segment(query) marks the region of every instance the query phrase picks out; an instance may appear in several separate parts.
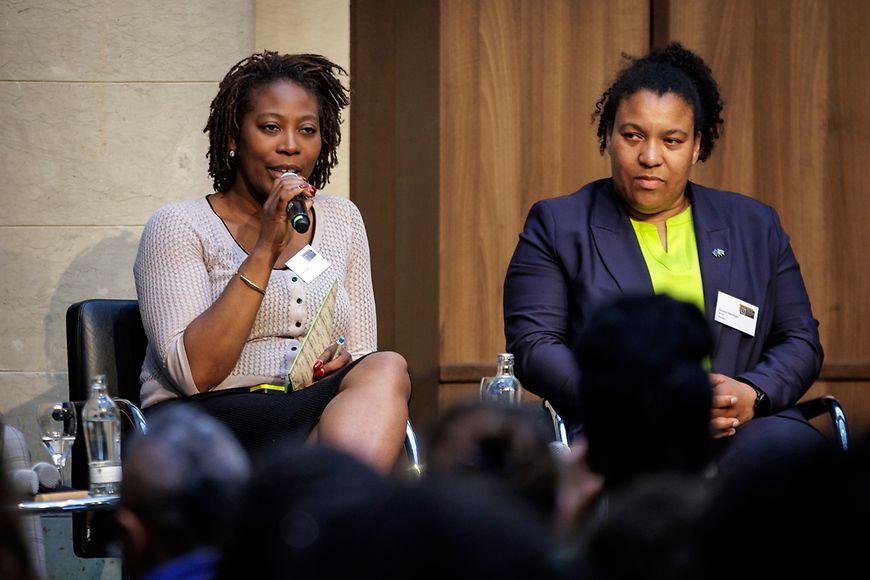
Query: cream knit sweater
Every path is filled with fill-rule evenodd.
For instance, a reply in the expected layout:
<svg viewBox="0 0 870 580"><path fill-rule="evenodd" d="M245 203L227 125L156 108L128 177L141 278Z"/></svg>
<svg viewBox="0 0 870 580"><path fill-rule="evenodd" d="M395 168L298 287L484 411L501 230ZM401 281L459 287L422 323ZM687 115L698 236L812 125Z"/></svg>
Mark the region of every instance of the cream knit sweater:
<svg viewBox="0 0 870 580"><path fill-rule="evenodd" d="M188 325L219 297L247 255L230 234L222 220L215 214L206 198L168 204L156 212L145 226L134 267L134 273L141 314L149 342L141 376L141 399L143 408L164 400L197 393L184 348L183 334ZM314 206L315 217L312 247L330 263L329 267L308 285L288 269L272 271L266 293L247 342L232 372L215 390L266 383L282 383L313 317L334 278L338 278L334 333L347 337L346 346L354 359L376 350L376 314L371 280L369 246L360 212L350 200L318 193Z"/></svg>

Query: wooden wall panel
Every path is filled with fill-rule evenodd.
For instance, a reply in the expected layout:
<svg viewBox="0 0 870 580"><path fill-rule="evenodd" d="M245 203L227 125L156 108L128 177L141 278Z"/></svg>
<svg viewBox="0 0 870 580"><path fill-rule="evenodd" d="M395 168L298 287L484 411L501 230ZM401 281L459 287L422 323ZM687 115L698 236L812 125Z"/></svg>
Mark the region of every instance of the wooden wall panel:
<svg viewBox="0 0 870 580"><path fill-rule="evenodd" d="M366 225L371 254L372 276L378 316L378 343L381 348L395 348L396 318L396 243L395 226L397 219L395 177L398 171L396 159L396 59L395 50L396 40L395 1L383 0L376 3L351 2L351 30L352 36L351 71L352 106L350 110L351 140L351 184L350 197L359 208Z"/></svg>
<svg viewBox="0 0 870 580"><path fill-rule="evenodd" d="M439 361L438 356L438 226L439 188L438 140L439 98L439 0L368 0L351 3L352 72L351 141L352 168L351 173L352 198L358 205L365 219L371 248L373 283L377 302L379 329L379 349L400 351L408 362L414 390L410 411L413 421L422 423L437 413Z"/></svg>
<svg viewBox="0 0 870 580"><path fill-rule="evenodd" d="M649 43L649 0L588 1L540 0L441 0L440 241L440 363L494 363L496 353L504 349L502 294L504 274L529 208L538 199L570 193L591 180L609 174L609 162L599 154L590 116L597 100L620 61L620 52L643 53Z"/></svg>
<svg viewBox="0 0 870 580"><path fill-rule="evenodd" d="M813 286L825 299L819 314L824 320L823 333L830 360L862 360L870 363L870 259L866 250L870 245L870 202L870 181L866 178L870 164L870 59L870 38L865 31L870 21L870 3L862 0L839 0L830 4L830 49L828 62L829 72L829 107L826 124L819 129L826 136L825 165L825 186L820 195L820 208L825 216L825 228L828 234L827 246L818 260L825 268L823 275L814 277ZM805 253L812 255L813 248L806 248Z"/></svg>
<svg viewBox="0 0 870 580"><path fill-rule="evenodd" d="M843 408L846 415L850 433L853 439L870 433L870 399L867 395L868 385L866 381L826 381L820 380L815 383L804 398L810 398L825 395L831 395L837 398ZM820 427L826 427L827 419L823 418L813 423Z"/></svg>
<svg viewBox="0 0 870 580"><path fill-rule="evenodd" d="M694 0L670 0L657 5L667 4L667 23L656 25L655 41L679 40L705 57L719 80L726 102L724 135L709 161L696 169L692 178L707 185L741 191L777 208L802 268L826 352L826 363L835 365L847 361L870 362L870 261L865 252L870 243L870 211L868 181L863 174L870 165L868 139L870 88L870 38L863 31L870 20L870 3L860 0L724 0L717 2ZM838 387L849 400L844 406L856 425L870 428L870 383L863 381Z"/></svg>
<svg viewBox="0 0 870 580"><path fill-rule="evenodd" d="M861 172L868 166L869 38L862 33L870 17L870 3L862 0L479 0L430 0L410 3L391 0L351 2L354 106L352 189L369 226L383 345L408 355L415 381L414 415L427 415L459 394L472 392L478 376L504 347L501 306L504 273L529 207L538 199L567 194L594 178L609 175L609 160L599 155L590 116L594 104L620 64L619 53L643 54L651 43L680 40L706 58L719 78L727 104L725 133L709 162L697 168L692 178L707 185L741 191L777 207L800 260L827 352L825 379L814 388L842 396L854 426L870 428L870 272L864 250L870 243L870 205L863 202L868 192Z"/></svg>

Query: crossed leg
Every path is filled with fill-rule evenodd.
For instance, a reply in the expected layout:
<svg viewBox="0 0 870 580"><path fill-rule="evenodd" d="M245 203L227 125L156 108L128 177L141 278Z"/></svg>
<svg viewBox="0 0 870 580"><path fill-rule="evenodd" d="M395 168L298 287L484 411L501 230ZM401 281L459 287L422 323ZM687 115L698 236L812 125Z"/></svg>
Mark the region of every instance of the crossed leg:
<svg viewBox="0 0 870 580"><path fill-rule="evenodd" d="M346 451L382 473L390 473L402 448L408 414L408 402L411 390L410 380L405 359L395 352L375 352L359 362L343 379L336 395L326 407L309 439Z"/></svg>

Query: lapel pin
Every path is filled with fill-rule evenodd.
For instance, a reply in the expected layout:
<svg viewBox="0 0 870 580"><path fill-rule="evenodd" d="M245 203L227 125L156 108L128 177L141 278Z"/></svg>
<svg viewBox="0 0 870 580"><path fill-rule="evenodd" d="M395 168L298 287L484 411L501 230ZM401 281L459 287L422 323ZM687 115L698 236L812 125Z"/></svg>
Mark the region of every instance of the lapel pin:
<svg viewBox="0 0 870 580"><path fill-rule="evenodd" d="M722 248L717 248L713 250L712 249L712 253L713 257L718 258L724 257L726 253L725 252Z"/></svg>

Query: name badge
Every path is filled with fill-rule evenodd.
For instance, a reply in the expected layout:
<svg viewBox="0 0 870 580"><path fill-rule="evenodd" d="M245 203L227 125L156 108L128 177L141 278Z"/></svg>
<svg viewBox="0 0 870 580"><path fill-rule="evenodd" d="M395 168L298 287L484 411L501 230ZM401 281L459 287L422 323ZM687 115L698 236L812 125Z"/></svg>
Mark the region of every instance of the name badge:
<svg viewBox="0 0 870 580"><path fill-rule="evenodd" d="M299 276L304 282L309 283L315 279L330 266L329 262L309 245L306 245L295 255L286 262L287 267Z"/></svg>
<svg viewBox="0 0 870 580"><path fill-rule="evenodd" d="M720 291L718 296L714 320L751 336L755 335L756 326L758 317L759 309L758 307L747 302L734 297Z"/></svg>

